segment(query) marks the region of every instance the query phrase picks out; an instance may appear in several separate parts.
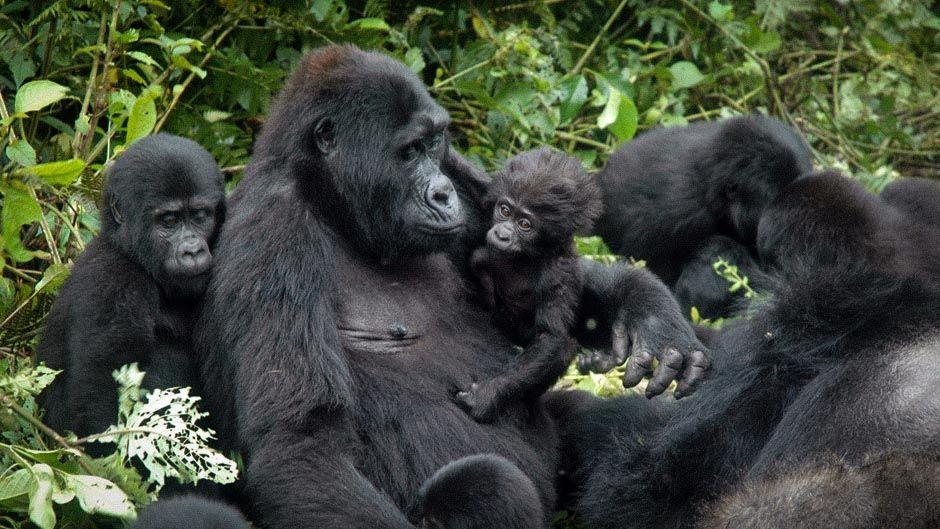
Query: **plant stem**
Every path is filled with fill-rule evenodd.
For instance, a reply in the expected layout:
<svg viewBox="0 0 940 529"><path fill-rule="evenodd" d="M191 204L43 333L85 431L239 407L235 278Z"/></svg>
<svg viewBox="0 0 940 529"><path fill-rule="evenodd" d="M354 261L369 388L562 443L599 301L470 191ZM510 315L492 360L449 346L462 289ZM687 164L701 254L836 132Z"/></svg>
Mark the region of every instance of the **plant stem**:
<svg viewBox="0 0 940 529"><path fill-rule="evenodd" d="M68 450L77 452L78 455L75 460L84 471L91 475L96 474L83 458L89 457L79 448L70 443L56 431L46 425L18 404L8 395L0 395L0 403L18 415L31 425L52 439L63 448Z"/></svg>
<svg viewBox="0 0 940 529"><path fill-rule="evenodd" d="M571 73L577 74L585 64L596 48L603 36L609 29L613 23L620 14L627 2L627 0L622 0L611 16L607 21L595 38L576 63Z"/></svg>

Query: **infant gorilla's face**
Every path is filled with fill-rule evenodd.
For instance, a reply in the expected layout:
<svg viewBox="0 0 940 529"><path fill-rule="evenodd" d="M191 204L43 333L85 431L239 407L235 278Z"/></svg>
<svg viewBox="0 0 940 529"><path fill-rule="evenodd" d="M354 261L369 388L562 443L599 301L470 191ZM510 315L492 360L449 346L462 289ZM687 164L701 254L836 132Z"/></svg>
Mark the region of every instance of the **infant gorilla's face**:
<svg viewBox="0 0 940 529"><path fill-rule="evenodd" d="M486 237L487 245L494 250L505 253L522 253L533 247L536 234L534 216L530 211L514 201L509 197L501 197L496 203L493 213L493 224Z"/></svg>

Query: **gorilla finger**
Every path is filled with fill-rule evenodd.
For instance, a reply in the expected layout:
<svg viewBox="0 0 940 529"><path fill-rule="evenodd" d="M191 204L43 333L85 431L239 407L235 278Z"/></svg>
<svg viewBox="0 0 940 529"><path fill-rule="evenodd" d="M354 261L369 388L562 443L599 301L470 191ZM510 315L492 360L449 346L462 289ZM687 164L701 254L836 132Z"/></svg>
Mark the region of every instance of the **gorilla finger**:
<svg viewBox="0 0 940 529"><path fill-rule="evenodd" d="M646 389L646 396L649 398L661 394L667 389L671 382L677 378L682 367L684 359L682 355L675 349L668 349L663 355Z"/></svg>
<svg viewBox="0 0 940 529"><path fill-rule="evenodd" d="M688 395L695 390L697 386L705 376L710 366L710 360L705 352L697 350L690 354L688 363L681 376L674 393L675 399L680 399Z"/></svg>
<svg viewBox="0 0 940 529"><path fill-rule="evenodd" d="M653 357L648 351L640 350L633 353L627 364L623 380L624 387L632 387L636 385L648 374L652 371L652 365Z"/></svg>
<svg viewBox="0 0 940 529"><path fill-rule="evenodd" d="M623 362L623 360L627 358L627 350L628 344L626 328L623 322L618 322L613 325L612 348L612 353L614 358L617 359L617 363Z"/></svg>

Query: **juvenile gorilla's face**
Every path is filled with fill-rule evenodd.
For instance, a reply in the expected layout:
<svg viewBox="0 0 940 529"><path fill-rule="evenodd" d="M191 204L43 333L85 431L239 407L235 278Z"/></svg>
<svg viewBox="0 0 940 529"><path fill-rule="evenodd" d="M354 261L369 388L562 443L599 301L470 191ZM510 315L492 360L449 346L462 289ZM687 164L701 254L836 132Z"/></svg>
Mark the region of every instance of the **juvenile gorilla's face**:
<svg viewBox="0 0 940 529"><path fill-rule="evenodd" d="M187 295L198 295L203 292L212 266L211 245L220 224L220 202L217 198L196 196L184 200L169 200L156 205L143 214L142 223L149 224L149 242L154 258L154 275L168 290Z"/></svg>
<svg viewBox="0 0 940 529"><path fill-rule="evenodd" d="M523 207L517 204L507 197L501 197L496 203L493 213L493 225L486 235L486 243L493 249L505 253L525 253L533 248L536 234L534 227L534 215Z"/></svg>

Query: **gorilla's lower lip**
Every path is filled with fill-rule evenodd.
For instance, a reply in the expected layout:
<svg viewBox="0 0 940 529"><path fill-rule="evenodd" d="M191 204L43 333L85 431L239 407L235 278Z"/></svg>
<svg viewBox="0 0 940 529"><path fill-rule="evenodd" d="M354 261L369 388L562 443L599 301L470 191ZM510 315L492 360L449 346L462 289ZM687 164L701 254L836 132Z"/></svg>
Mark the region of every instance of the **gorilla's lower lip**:
<svg viewBox="0 0 940 529"><path fill-rule="evenodd" d="M446 234L454 232L458 230L464 226L464 222L463 221L446 224L424 224L417 226L417 229L424 232L434 234Z"/></svg>

